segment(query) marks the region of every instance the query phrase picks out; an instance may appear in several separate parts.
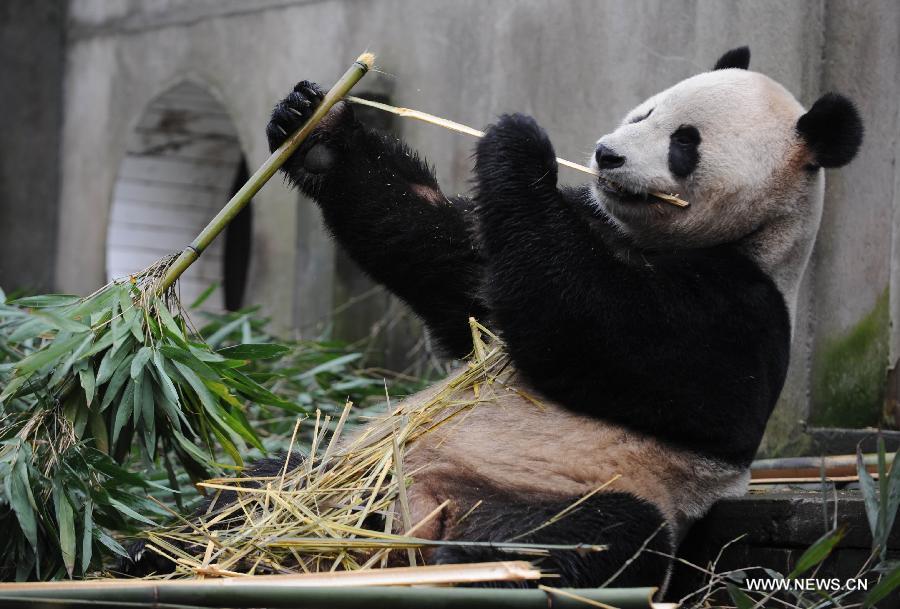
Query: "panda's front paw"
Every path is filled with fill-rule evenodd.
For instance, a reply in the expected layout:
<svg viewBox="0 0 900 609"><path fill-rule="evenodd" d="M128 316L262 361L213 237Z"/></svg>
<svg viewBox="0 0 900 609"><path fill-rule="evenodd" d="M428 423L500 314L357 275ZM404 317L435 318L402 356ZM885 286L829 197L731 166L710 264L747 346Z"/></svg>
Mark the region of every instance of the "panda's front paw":
<svg viewBox="0 0 900 609"><path fill-rule="evenodd" d="M493 187L505 184L529 185L534 186L540 184L556 186L558 168L553 147L547 135L532 117L520 114L501 115L497 122L489 127L484 136L479 142L476 153L476 174L481 185L493 191Z"/></svg>
<svg viewBox="0 0 900 609"><path fill-rule="evenodd" d="M285 166L289 173L293 171L307 171L314 174L326 172L333 165L336 155L335 149L338 141L352 119L352 111L346 103L338 102L322 120ZM325 92L319 85L310 81L302 81L296 85L291 93L275 106L266 130L270 151L274 152L287 138L308 121L324 97Z"/></svg>

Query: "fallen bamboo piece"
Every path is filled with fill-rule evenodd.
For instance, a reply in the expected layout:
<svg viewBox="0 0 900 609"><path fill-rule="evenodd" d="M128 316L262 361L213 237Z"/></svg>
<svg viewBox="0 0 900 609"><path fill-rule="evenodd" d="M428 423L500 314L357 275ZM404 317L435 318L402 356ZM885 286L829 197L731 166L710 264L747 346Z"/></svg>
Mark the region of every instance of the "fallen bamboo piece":
<svg viewBox="0 0 900 609"><path fill-rule="evenodd" d="M793 457L758 460L751 465L752 484L762 484L789 481L797 482L804 481L819 481L824 473L826 479L832 481L853 481L858 479L857 455L835 455L820 457ZM863 457L864 464L870 474L877 475L877 464L878 454L868 454ZM893 455L889 453L886 457L886 465L891 466L893 462Z"/></svg>
<svg viewBox="0 0 900 609"><path fill-rule="evenodd" d="M446 128L450 130L476 137L484 137L484 132L454 121L409 108L393 106L387 104L353 96L346 96L345 99L351 102L385 111L406 118L411 118ZM557 163L572 169L591 175L604 182L617 186L615 182L603 177L596 171L588 167L557 157ZM688 202L673 194L657 192L650 192L648 194L663 201L683 208L689 206Z"/></svg>
<svg viewBox="0 0 900 609"><path fill-rule="evenodd" d="M201 579L183 580L103 579L61 582L0 583L0 596L33 590L84 590L114 588L139 588L150 585L160 589L167 588L226 588L230 590L247 586L259 585L287 588L302 588L332 586L350 587L385 586L442 585L499 581L522 581L539 579L542 573L525 561L504 561L498 562L391 568L369 570L329 572L291 575L264 575L222 578L215 580Z"/></svg>
<svg viewBox="0 0 900 609"><path fill-rule="evenodd" d="M26 608L103 606L159 607L177 605L197 607L246 608L265 606L272 608L298 607L340 609L357 609L361 607L390 607L394 609L418 609L431 606L446 609L467 609L473 607L497 607L529 609L585 609L585 601L619 609L654 609L673 605L657 605L651 601L656 588L624 588L512 589L378 586L364 587L312 587L274 586L261 582L255 577L235 580L205 580L197 582L135 581L136 585L124 586L125 582L116 582L117 586L104 588L79 586L66 582L52 583L50 588L16 589L0 588L0 608Z"/></svg>

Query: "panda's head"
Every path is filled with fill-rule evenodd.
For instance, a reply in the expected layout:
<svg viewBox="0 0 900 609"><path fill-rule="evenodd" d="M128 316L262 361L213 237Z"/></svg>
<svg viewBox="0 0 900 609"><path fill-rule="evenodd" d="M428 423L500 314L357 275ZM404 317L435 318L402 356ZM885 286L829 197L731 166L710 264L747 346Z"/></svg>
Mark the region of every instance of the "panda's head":
<svg viewBox="0 0 900 609"><path fill-rule="evenodd" d="M737 241L784 217L808 215L817 227L819 210L810 204L811 194L819 185L819 168L843 166L854 157L862 140L862 124L853 103L838 94L825 94L807 112L786 88L761 73L748 71L749 50L745 47L725 53L712 71L693 76L654 96L630 111L617 129L599 139L591 164L603 177L619 186L606 185L602 179L593 185L594 202L641 245L672 247L702 247ZM650 192L675 193L691 205L681 209L646 194Z"/></svg>

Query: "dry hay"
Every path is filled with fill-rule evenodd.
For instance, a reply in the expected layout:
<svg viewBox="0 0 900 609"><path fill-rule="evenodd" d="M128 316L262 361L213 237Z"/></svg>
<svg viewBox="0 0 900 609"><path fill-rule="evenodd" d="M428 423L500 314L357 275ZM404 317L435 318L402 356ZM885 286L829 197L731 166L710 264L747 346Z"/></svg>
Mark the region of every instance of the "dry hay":
<svg viewBox="0 0 900 609"><path fill-rule="evenodd" d="M437 545L480 545L476 542L426 540L414 536L421 527L440 514L445 502L419 522L412 524L405 490L415 472L404 472L402 458L404 446L493 398L495 388L510 389L503 384L508 360L497 337L472 319L474 353L465 370L440 386L434 394L417 404L405 403L366 426L345 444L340 442L351 403L347 404L329 435L331 417L317 415L308 458L294 469L283 469L280 475L258 478L247 477L214 479L200 485L214 494L208 511L190 521L180 516L177 525L148 532L149 548L176 563L175 576L218 575L232 576L265 573L313 573L386 567L390 551L406 551L410 565L416 565L416 550ZM550 549L603 550L598 546L539 546L512 542L490 545L542 556ZM365 527L374 514L385 524L381 531Z"/></svg>

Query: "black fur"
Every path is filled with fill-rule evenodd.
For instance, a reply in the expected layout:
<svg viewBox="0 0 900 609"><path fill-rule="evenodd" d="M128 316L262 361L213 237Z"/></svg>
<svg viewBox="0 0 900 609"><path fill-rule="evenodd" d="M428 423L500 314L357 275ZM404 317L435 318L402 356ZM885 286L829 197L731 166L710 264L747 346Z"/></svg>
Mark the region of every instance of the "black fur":
<svg viewBox="0 0 900 609"><path fill-rule="evenodd" d="M714 65L713 70L717 70L733 68L745 70L749 68L750 58L751 54L748 46L742 46L728 51L721 56Z"/></svg>
<svg viewBox="0 0 900 609"><path fill-rule="evenodd" d="M527 544L592 545L607 545L606 551L552 550L546 556L518 553L511 549L480 546L443 546L435 552L428 562L442 564L519 560L533 561L544 572L554 577L548 581L497 585L519 587L547 583L561 587L599 587L605 583L617 587L638 586L664 582L671 559L654 552L670 556L674 553L673 540L661 514L656 507L627 493L606 493L593 496L550 524L546 524L572 505L578 498L550 499L541 496L513 497L481 487L478 494L482 502L449 532L449 538L477 542L507 542Z"/></svg>
<svg viewBox="0 0 900 609"><path fill-rule="evenodd" d="M482 261L470 233L474 221L472 200L464 197L447 198L442 194L432 171L419 156L393 137L366 130L356 120L351 107L339 103L301 149L290 158L284 169L292 182L319 203L327 226L361 268L405 301L424 320L430 332L447 354L460 359L472 349L468 316L485 319L488 313L477 297ZM323 95L317 85L304 81L274 110L267 132L272 151L305 121Z"/></svg>
<svg viewBox="0 0 900 609"><path fill-rule="evenodd" d="M304 165L304 150L287 168L291 179L319 202L331 231L366 270L406 300L453 355L469 351L468 315L484 319L501 331L516 367L541 393L565 406L731 463L745 465L751 462L783 383L788 360L790 332L787 308L774 283L733 246L686 250L639 250L620 238L605 217L591 216L588 188L559 190L554 148L533 119L521 115L503 116L479 142L476 155L476 206L465 200L433 202L416 195L413 184L438 190L431 172L399 142L367 131L343 111L315 134L313 146L324 145L334 152L334 162L324 173L312 174ZM273 121L290 131L298 122L284 111L285 104L296 104L293 94L277 108ZM270 145L275 149L283 139L269 125Z"/></svg>
<svg viewBox="0 0 900 609"><path fill-rule="evenodd" d="M682 125L671 134L668 158L668 166L673 175L682 178L689 176L696 168L700 160L699 147L701 137L697 128L691 125Z"/></svg>
<svg viewBox="0 0 900 609"><path fill-rule="evenodd" d="M556 185L555 153L545 134L530 117L504 116L479 143L476 166L478 185L477 208L485 271L484 291L495 327L500 328L515 365L539 391L569 407L731 463L745 465L751 461L782 386L788 362L790 327L785 302L771 279L733 246L677 251L640 250L621 240L605 218L585 219L589 195L586 189L559 190Z"/></svg>
<svg viewBox="0 0 900 609"><path fill-rule="evenodd" d="M814 158L813 167L835 168L845 165L855 157L863 140L864 128L858 112L853 102L838 93L827 93L816 101L807 113L799 118L796 129L806 143Z"/></svg>
<svg viewBox="0 0 900 609"><path fill-rule="evenodd" d="M366 271L409 303L451 355L462 356L471 349L467 317L485 319L502 333L517 369L542 394L571 408L723 461L745 466L752 459L784 380L790 337L788 313L781 294L765 274L733 246L679 251L639 249L619 235L610 222L590 204L589 188L558 189L556 155L546 135L529 116L503 116L478 143L475 169L477 189L475 200L443 197L429 168L399 141L364 129L347 104L338 105L284 168L292 182L317 201L331 232ZM667 530L656 531L663 519L654 506L619 492L595 496L562 520L522 538L522 542L609 543L612 550L602 554L553 553L544 560L563 577L559 585L598 585L618 570L654 532L649 548L670 553L672 541ZM450 537L489 541L508 540L537 526L573 503L571 498L507 496L485 489L485 504L450 530ZM272 150L308 116L323 94L315 84L303 82L276 108L267 131ZM669 562L647 551L616 579L615 585L660 584ZM442 548L431 557L436 562L472 561L500 557L496 549ZM279 469L269 461L256 467Z"/></svg>

